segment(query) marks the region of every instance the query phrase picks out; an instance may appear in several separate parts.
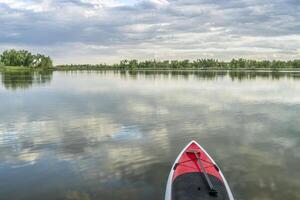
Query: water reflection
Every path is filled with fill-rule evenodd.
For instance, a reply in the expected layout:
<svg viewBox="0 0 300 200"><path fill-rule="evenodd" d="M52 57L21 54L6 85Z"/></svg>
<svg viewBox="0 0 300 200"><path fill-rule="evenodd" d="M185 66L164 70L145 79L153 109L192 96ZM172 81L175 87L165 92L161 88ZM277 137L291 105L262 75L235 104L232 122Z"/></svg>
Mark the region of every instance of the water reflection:
<svg viewBox="0 0 300 200"><path fill-rule="evenodd" d="M151 77L151 75L157 76L158 75L163 75L167 77L171 76L172 78L177 79L177 78L182 79L182 78L186 79L192 76L199 79L213 80L217 78L220 78L228 76L233 80L243 80L259 78L270 78L274 79L285 78L300 78L300 72L280 72L276 71L270 72L266 72L246 71L135 71L131 72L123 72L124 75L128 74L129 75L134 78L135 77L140 76Z"/></svg>
<svg viewBox="0 0 300 200"><path fill-rule="evenodd" d="M182 75L178 72L174 73L140 72L136 73L103 71L104 72L54 72L52 81L46 89L9 92L0 90L0 179L0 196L4 199L90 199L163 199L166 180L172 163L180 150L189 140L195 139L205 147L221 166L237 199L298 199L300 194L300 174L297 168L300 163L300 129L298 125L300 121L300 82L291 74L282 73L280 79L275 79L270 75L256 75L249 73L233 79L229 72L209 72L205 75L199 75L195 72Z"/></svg>
<svg viewBox="0 0 300 200"><path fill-rule="evenodd" d="M4 71L0 73L1 75L2 84L6 89L11 90L23 89L27 89L33 86L34 85L40 85L48 83L51 81L53 72L49 70L46 70L42 71L18 71L16 72Z"/></svg>
<svg viewBox="0 0 300 200"><path fill-rule="evenodd" d="M294 71L289 72L271 71L228 71L224 70L224 71L220 70L212 71L213 70L207 71L192 71L194 70L186 71L177 70L179 71L169 70L171 71L165 70L157 71L153 70L139 71L118 71L120 70L112 71L100 70L98 71L71 71L61 72L63 73L75 75L76 74L80 74L84 73L89 74L101 74L103 75L108 74L112 74L119 75L123 78L137 79L138 77L142 77L148 79L166 78L179 79L186 79L190 78L210 80L214 80L220 78L229 77L233 80L246 80L260 78L269 78L274 79L287 78L300 79L300 72Z"/></svg>

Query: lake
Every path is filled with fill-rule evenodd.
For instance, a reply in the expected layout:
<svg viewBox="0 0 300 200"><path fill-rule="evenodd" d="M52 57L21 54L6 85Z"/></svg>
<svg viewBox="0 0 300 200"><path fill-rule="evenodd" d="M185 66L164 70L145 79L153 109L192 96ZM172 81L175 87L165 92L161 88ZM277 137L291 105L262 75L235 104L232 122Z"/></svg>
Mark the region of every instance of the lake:
<svg viewBox="0 0 300 200"><path fill-rule="evenodd" d="M117 71L75 71L73 72L39 72L1 73L0 98L0 200L57 200L64 199L68 200L131 199L163 199L168 175L171 167L179 152L193 138L204 147L219 165L227 179L236 199L247 200L263 199L267 200L300 199L300 73L238 72L154 72L156 71L126 73Z"/></svg>

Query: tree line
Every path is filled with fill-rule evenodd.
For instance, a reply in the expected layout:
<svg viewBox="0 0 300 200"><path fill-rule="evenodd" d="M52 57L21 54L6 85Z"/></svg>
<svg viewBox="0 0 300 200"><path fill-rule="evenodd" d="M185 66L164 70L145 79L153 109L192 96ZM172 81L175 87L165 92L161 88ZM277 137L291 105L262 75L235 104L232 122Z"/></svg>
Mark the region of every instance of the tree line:
<svg viewBox="0 0 300 200"><path fill-rule="evenodd" d="M50 57L40 54L33 54L30 52L26 50L18 50L13 49L9 50L5 50L1 55L0 53L0 65L5 66L20 66L24 67L43 68L48 68L53 67L53 63Z"/></svg>
<svg viewBox="0 0 300 200"><path fill-rule="evenodd" d="M273 60L274 61L264 60L262 61L245 59L239 58L241 59L233 59L228 62L221 61L214 59L199 59L191 61L189 60L169 60L161 61L153 60L143 61L139 61L135 59L131 60L123 60L116 64L98 64L94 65L90 64L70 65L60 65L56 66L56 69L69 70L75 69L78 70L117 69L126 70L149 69L168 69L172 70L177 69L273 69L271 70L290 68L296 69L296 68L300 69L300 59L296 60L287 61ZM53 63L50 57L40 54L33 54L26 50L20 50L10 49L12 50L7 50L0 54L0 66L18 66L38 68L48 68L53 67Z"/></svg>
<svg viewBox="0 0 300 200"><path fill-rule="evenodd" d="M142 69L270 69L277 70L275 69L294 68L300 68L300 60L285 61L275 60L271 61L267 60L261 61L244 59L240 58L241 59L233 59L229 62L219 61L215 59L199 59L191 61L189 60L167 60L163 61L151 60L147 61L129 60L123 60L119 63L110 65L106 64L99 64L93 65L89 64L71 65L61 65L55 66L59 69L105 69L105 68L110 69L133 70Z"/></svg>

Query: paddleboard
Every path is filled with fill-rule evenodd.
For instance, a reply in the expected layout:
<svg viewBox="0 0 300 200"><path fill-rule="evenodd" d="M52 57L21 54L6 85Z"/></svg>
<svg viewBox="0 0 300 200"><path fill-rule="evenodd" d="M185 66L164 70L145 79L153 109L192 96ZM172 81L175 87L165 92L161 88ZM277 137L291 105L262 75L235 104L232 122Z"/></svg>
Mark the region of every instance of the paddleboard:
<svg viewBox="0 0 300 200"><path fill-rule="evenodd" d="M215 162L203 148L195 141L191 141L181 152L175 161L171 170L168 178L165 196L165 200L234 200L232 193L228 184L223 174L220 169Z"/></svg>

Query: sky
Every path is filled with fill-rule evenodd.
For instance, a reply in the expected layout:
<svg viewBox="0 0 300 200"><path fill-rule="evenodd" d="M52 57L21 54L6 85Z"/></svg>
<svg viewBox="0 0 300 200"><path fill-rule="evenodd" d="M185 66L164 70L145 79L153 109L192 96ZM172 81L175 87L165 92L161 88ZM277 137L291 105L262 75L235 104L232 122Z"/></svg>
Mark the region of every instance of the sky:
<svg viewBox="0 0 300 200"><path fill-rule="evenodd" d="M51 56L55 64L86 63L115 63L123 59L156 60L213 58L226 61L235 58L241 58L264 60L287 60L300 58L300 0L295 0L0 0L0 52L6 49L26 49L36 53L41 53Z"/></svg>

